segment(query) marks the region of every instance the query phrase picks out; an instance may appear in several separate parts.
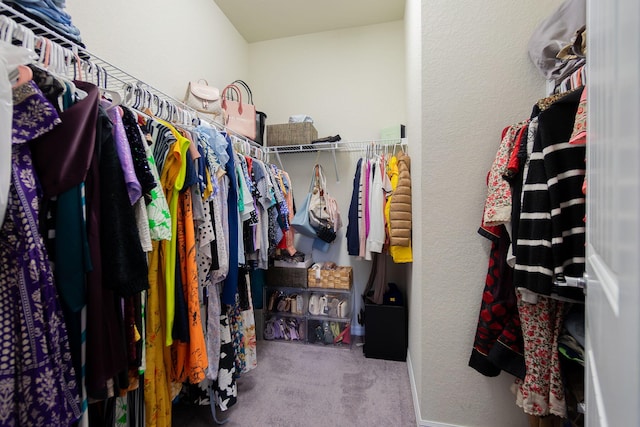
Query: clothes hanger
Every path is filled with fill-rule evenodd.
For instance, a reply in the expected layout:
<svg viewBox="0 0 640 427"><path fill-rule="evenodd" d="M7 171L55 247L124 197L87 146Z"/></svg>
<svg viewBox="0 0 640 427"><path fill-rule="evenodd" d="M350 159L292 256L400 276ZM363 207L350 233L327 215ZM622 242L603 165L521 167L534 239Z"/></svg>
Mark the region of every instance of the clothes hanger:
<svg viewBox="0 0 640 427"><path fill-rule="evenodd" d="M96 85L100 90L101 96L111 102L106 108L108 110L116 107L122 104L122 98L121 94L117 91L108 89L108 74L105 68L98 65L94 63L94 67L96 70Z"/></svg>
<svg viewBox="0 0 640 427"><path fill-rule="evenodd" d="M152 94L152 99L150 107L150 109L153 113L153 115L159 118L164 118L163 114L164 110L164 101L161 100L156 94ZM155 102L156 109L157 110L153 111L153 105Z"/></svg>
<svg viewBox="0 0 640 427"><path fill-rule="evenodd" d="M3 15L0 18L0 39L8 43L12 43L14 36L14 32L18 29L18 24L14 21Z"/></svg>
<svg viewBox="0 0 640 427"><path fill-rule="evenodd" d="M32 70L28 67L24 65L19 65L16 70L17 72L15 83L12 84L12 88L16 88L32 80L33 76Z"/></svg>

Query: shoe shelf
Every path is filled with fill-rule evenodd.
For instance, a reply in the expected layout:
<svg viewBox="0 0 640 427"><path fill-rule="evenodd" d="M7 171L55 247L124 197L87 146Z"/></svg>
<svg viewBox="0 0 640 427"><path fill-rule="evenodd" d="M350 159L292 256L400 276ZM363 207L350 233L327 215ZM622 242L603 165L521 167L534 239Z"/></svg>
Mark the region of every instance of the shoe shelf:
<svg viewBox="0 0 640 427"><path fill-rule="evenodd" d="M310 288L267 285L264 291L264 330L263 339L270 340L285 341L337 347L350 347L351 339L351 315L353 308L352 289Z"/></svg>

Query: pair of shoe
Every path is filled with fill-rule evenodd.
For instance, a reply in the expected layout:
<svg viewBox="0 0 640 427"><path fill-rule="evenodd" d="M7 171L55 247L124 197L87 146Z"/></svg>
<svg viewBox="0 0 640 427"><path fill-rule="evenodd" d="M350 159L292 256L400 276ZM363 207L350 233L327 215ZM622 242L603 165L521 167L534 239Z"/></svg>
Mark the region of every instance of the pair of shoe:
<svg viewBox="0 0 640 427"><path fill-rule="evenodd" d="M278 318L274 319L271 319L266 322L264 332L264 338L267 340L301 340L300 327L296 319L287 319Z"/></svg>
<svg viewBox="0 0 640 427"><path fill-rule="evenodd" d="M327 137L314 140L310 143L318 143L333 142L337 142L341 140L341 138L339 134L338 135L332 136Z"/></svg>

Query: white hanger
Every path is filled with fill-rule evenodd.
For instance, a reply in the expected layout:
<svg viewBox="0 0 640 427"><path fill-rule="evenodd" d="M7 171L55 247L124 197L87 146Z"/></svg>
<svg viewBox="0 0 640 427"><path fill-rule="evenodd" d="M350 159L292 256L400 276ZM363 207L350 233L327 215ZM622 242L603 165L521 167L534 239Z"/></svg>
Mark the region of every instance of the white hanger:
<svg viewBox="0 0 640 427"><path fill-rule="evenodd" d="M16 29L18 25L16 22L3 15L0 18L0 37L4 42L12 43L13 39L13 34Z"/></svg>
<svg viewBox="0 0 640 427"><path fill-rule="evenodd" d="M100 90L101 95L108 99L111 103L105 108L110 109L119 106L122 102L122 95L117 91L108 89L108 74L106 69L96 64L92 64L96 71L96 84Z"/></svg>

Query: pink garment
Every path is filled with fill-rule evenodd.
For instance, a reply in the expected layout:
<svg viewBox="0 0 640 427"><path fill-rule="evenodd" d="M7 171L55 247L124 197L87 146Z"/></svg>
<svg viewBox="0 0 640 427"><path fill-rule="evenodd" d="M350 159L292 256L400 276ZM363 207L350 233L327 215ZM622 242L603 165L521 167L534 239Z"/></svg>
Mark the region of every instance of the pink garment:
<svg viewBox="0 0 640 427"><path fill-rule="evenodd" d="M569 143L574 144L585 144L587 135L587 87L585 86L581 95L575 120L574 127Z"/></svg>
<svg viewBox="0 0 640 427"><path fill-rule="evenodd" d="M511 218L512 199L510 185L504 178L508 171L508 164L520 130L525 126L527 122L522 122L509 127L504 131L501 143L497 152L489 174L487 195L484 212L483 225L488 226L495 226L510 222Z"/></svg>
<svg viewBox="0 0 640 427"><path fill-rule="evenodd" d="M528 414L538 416L545 416L551 414L566 418L566 406L564 388L561 374L558 347L558 339L564 319L564 302L540 295L537 296L537 303L533 304L523 301L521 291L516 290L517 300L524 342L524 350L526 373L524 381L517 380L518 388L516 392L516 403Z"/></svg>

